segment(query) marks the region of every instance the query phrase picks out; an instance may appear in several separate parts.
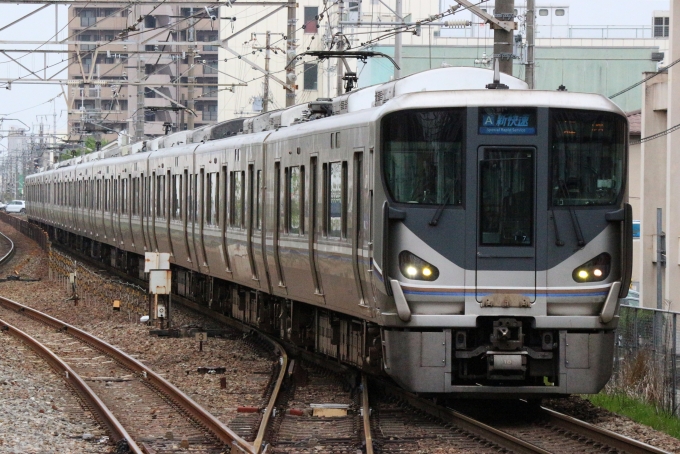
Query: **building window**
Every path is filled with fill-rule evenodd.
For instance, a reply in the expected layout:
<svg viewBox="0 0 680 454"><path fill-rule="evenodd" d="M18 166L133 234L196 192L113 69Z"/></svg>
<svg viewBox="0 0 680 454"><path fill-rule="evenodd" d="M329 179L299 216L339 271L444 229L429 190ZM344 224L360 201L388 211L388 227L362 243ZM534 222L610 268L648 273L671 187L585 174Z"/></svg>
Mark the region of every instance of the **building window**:
<svg viewBox="0 0 680 454"><path fill-rule="evenodd" d="M549 14L548 10L546 9L539 9L539 16L548 16Z"/></svg>
<svg viewBox="0 0 680 454"><path fill-rule="evenodd" d="M216 121L217 119L217 104L206 104L203 108L203 120L206 121Z"/></svg>
<svg viewBox="0 0 680 454"><path fill-rule="evenodd" d="M205 97L216 97L217 95L218 90L218 86L203 86L202 89L202 96Z"/></svg>
<svg viewBox="0 0 680 454"><path fill-rule="evenodd" d="M146 15L144 19L144 22L145 28L149 29L152 28L156 28L156 19L154 16L150 15Z"/></svg>
<svg viewBox="0 0 680 454"><path fill-rule="evenodd" d="M555 15L558 16L564 16L565 14L565 10L563 9L556 9L555 11Z"/></svg>
<svg viewBox="0 0 680 454"><path fill-rule="evenodd" d="M670 17L654 17L653 37L669 37L669 23Z"/></svg>
<svg viewBox="0 0 680 454"><path fill-rule="evenodd" d="M208 61L210 62L206 62L203 66L203 74L216 74L218 73L217 68L218 62L216 61Z"/></svg>
<svg viewBox="0 0 680 454"><path fill-rule="evenodd" d="M144 116L144 121L149 122L157 121L156 120L156 113L153 111L145 111Z"/></svg>
<svg viewBox="0 0 680 454"><path fill-rule="evenodd" d="M317 33L318 27L317 19L318 13L318 7L304 7L304 33L310 34Z"/></svg>
<svg viewBox="0 0 680 454"><path fill-rule="evenodd" d="M303 69L304 67L304 75L303 90L318 90L318 64L314 63L305 63Z"/></svg>
<svg viewBox="0 0 680 454"><path fill-rule="evenodd" d="M80 23L81 27L88 27L93 26L96 22L96 11L93 9L84 9L80 11Z"/></svg>

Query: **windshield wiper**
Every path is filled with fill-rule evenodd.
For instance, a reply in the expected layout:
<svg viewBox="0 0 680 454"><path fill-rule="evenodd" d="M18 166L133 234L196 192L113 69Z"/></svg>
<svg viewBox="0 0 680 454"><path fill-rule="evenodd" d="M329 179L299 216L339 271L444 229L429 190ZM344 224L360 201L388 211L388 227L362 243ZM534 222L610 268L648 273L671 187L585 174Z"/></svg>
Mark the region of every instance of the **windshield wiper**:
<svg viewBox="0 0 680 454"><path fill-rule="evenodd" d="M572 205L570 205L569 210L573 228L577 239L577 243L579 247L583 247L585 245L585 241L582 232L576 213ZM561 190L563 194L565 199L570 199L569 194L564 180L560 179L558 183Z"/></svg>
<svg viewBox="0 0 680 454"><path fill-rule="evenodd" d="M430 226L435 226L437 225L445 207L450 199L451 193L450 191L446 196L443 202L439 205L430 222L429 223Z"/></svg>
<svg viewBox="0 0 680 454"><path fill-rule="evenodd" d="M551 211L553 222L555 233L555 239L556 237L555 244L558 246L564 246L565 242L561 240L559 233L557 221L555 215L554 210L551 210Z"/></svg>

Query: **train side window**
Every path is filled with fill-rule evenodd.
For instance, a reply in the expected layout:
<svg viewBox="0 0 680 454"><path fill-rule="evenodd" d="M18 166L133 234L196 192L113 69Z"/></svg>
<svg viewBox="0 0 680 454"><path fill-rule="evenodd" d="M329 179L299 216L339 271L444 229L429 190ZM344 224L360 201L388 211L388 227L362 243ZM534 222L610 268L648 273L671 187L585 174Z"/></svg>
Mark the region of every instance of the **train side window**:
<svg viewBox="0 0 680 454"><path fill-rule="evenodd" d="M219 221L219 206L217 198L218 198L219 182L219 173L214 172L208 174L206 180L206 211L205 216L207 225L218 225Z"/></svg>
<svg viewBox="0 0 680 454"><path fill-rule="evenodd" d="M326 190L327 220L328 236L340 238L346 236L347 190L347 164L344 160L343 162L333 162L329 164L329 175L327 183L328 185Z"/></svg>
<svg viewBox="0 0 680 454"><path fill-rule="evenodd" d="M261 205L262 183L262 170L258 170L256 174L256 178L255 197L256 201L255 206L255 228L259 231L262 227L261 218Z"/></svg>
<svg viewBox="0 0 680 454"><path fill-rule="evenodd" d="M149 217L153 214L151 202L152 202L152 195L151 191L152 187L152 182L153 176L147 176L146 178L142 177L144 182L144 195L143 216L147 216Z"/></svg>
<svg viewBox="0 0 680 454"><path fill-rule="evenodd" d="M244 171L233 171L231 174L231 226L233 227L242 228L244 219L243 213L244 207L243 199L244 195L244 189L243 185L244 181Z"/></svg>
<svg viewBox="0 0 680 454"><path fill-rule="evenodd" d="M118 186L119 188L118 180L120 179L114 179L113 182L113 199L112 210L114 213L118 213Z"/></svg>
<svg viewBox="0 0 680 454"><path fill-rule="evenodd" d="M139 215L139 202L140 192L139 183L139 179L140 178L136 177L132 179L132 191L131 196L132 206L132 210L131 215Z"/></svg>
<svg viewBox="0 0 680 454"><path fill-rule="evenodd" d="M155 191L156 197L155 206L156 204L156 217L163 219L165 219L165 175L156 175L156 187Z"/></svg>
<svg viewBox="0 0 680 454"><path fill-rule="evenodd" d="M96 210L101 210L101 199L102 193L101 188L102 180L98 179L96 181Z"/></svg>
<svg viewBox="0 0 680 454"><path fill-rule="evenodd" d="M108 178L104 180L104 211L108 212L110 209L110 181Z"/></svg>
<svg viewBox="0 0 680 454"><path fill-rule="evenodd" d="M172 175L171 202L172 200L171 215L172 219L177 220L181 219L181 204L180 200L181 192L181 175Z"/></svg>
<svg viewBox="0 0 680 454"><path fill-rule="evenodd" d="M189 185L188 208L189 206L188 215L188 221L197 221L198 219L197 213L198 209L198 197L197 193L198 189L197 187L198 179L198 174L192 174L189 178Z"/></svg>
<svg viewBox="0 0 680 454"><path fill-rule="evenodd" d="M301 229L303 213L302 206L302 198L303 188L301 167L297 166L288 168L287 177L288 177L287 186L288 204L287 221L288 219L287 225L289 233L299 234L302 233Z"/></svg>
<svg viewBox="0 0 680 454"><path fill-rule="evenodd" d="M127 214L128 212L129 187L130 182L128 178L123 178L121 181L121 210L120 210L122 214Z"/></svg>
<svg viewBox="0 0 680 454"><path fill-rule="evenodd" d="M336 132L335 135L335 148L340 148L340 132Z"/></svg>

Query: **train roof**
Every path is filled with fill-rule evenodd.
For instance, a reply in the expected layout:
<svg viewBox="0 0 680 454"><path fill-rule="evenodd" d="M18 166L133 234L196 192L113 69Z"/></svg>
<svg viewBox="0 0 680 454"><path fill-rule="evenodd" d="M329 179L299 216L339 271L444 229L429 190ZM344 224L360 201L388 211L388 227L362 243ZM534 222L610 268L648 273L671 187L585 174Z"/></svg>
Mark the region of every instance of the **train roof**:
<svg viewBox="0 0 680 454"><path fill-rule="evenodd" d="M241 143L246 140L243 136L276 130L272 138L305 134L328 123L324 121L317 122L312 120L332 120L335 128L354 122L359 116L369 121L392 111L401 109L478 106L529 106L603 110L625 115L617 105L601 95L560 91L528 90L525 82L517 78L500 73L500 82L509 89L487 89L486 85L493 83L494 73L491 69L467 67L444 67L423 71L392 81L356 90L333 98L323 99L261 114L253 117L233 119L189 131L182 131L150 140L114 147L107 147L103 150L56 164L53 169L71 168L105 159L112 159L111 165L124 161L150 158L148 154L133 158L129 155L145 152L185 152L189 145L195 146L218 139L232 138L229 145ZM285 131L287 126L300 125L293 130Z"/></svg>

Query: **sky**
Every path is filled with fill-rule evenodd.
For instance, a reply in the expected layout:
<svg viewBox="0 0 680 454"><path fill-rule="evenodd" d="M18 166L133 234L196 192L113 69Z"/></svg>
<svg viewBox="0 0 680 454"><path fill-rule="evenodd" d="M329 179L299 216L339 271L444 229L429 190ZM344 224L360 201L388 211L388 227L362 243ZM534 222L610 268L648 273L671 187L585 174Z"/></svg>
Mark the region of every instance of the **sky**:
<svg viewBox="0 0 680 454"><path fill-rule="evenodd" d="M65 134L67 126L66 103L59 84L43 85L14 83L9 90L7 84L0 81L0 154L6 149L7 141L5 137L10 127L28 128L37 133L42 122L45 131L53 132L53 124L56 119L57 134ZM570 25L650 25L653 10L666 10L670 8L669 0L554 0L546 1L536 0L536 6L569 6ZM29 50L39 48L41 44L20 44L15 41L32 41L41 43L54 39L56 29L65 29L58 34L59 39L66 39L67 7L52 5L24 20L0 32L0 51L23 49ZM0 4L0 29L26 14L37 9L43 5ZM47 56L47 77L66 79L66 53L54 53ZM26 76L29 72L12 61L4 54L0 53L0 79L13 79ZM46 58L40 53L7 53L33 71L43 73ZM517 0L516 5L525 4L525 0ZM42 48L57 49L56 45ZM371 0L362 0L367 3Z"/></svg>

